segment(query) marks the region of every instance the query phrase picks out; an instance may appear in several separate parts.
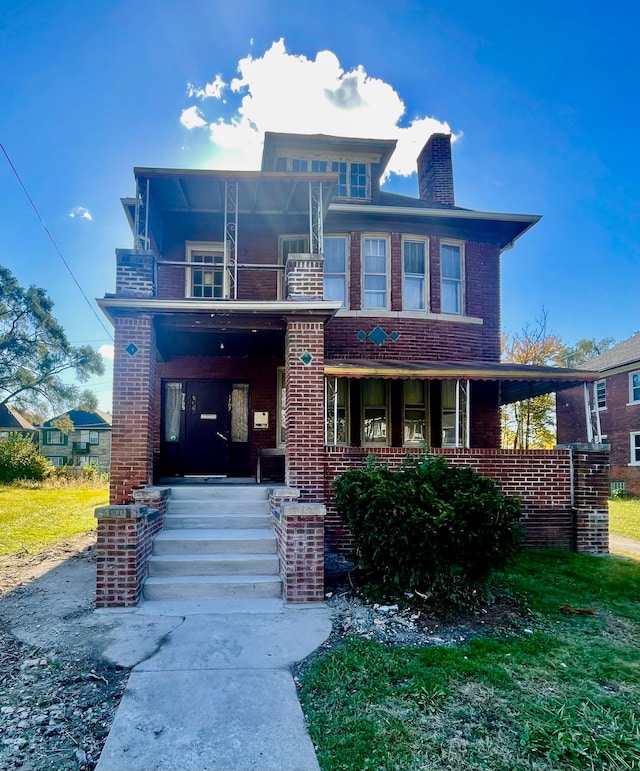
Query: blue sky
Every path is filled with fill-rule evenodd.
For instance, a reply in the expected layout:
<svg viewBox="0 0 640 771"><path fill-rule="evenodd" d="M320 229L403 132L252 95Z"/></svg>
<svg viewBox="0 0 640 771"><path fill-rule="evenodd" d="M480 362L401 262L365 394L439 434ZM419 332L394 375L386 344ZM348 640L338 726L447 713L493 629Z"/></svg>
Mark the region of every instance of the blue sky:
<svg viewBox="0 0 640 771"><path fill-rule="evenodd" d="M528 4L503 1L413 2L306 3L263 0L206 1L148 0L89 2L62 0L5 0L0 6L0 139L87 297L96 298L114 290L114 248L131 246L131 237L118 199L133 193L133 166L202 167L245 167L256 159L263 130L315 131L399 138L399 152L394 167L404 174L431 130L451 130L456 137L453 153L457 205L483 210L542 214L544 219L502 258L503 331L517 331L547 310L549 329L570 344L584 337L624 339L638 330L640 175L637 32L640 27L640 6L629 1L604 5L590 0ZM4 157L0 155L0 263L10 268L23 283L45 287L55 303L55 314L74 343L109 344L107 332L93 315L44 232ZM358 85L357 98L349 109L336 110L324 95L347 80ZM416 195L416 177L392 174L387 189ZM90 383L105 409L110 407L110 368L105 376Z"/></svg>

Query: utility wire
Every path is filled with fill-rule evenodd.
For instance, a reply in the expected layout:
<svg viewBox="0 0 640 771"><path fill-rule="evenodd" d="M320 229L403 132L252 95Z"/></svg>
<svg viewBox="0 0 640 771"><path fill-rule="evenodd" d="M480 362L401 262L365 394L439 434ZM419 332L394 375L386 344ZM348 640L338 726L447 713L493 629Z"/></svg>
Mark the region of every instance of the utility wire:
<svg viewBox="0 0 640 771"><path fill-rule="evenodd" d="M103 322L79 283L45 223L29 193L3 144L0 142L0 146L13 172L30 204L54 248L77 287L95 317L111 341L114 337Z"/></svg>

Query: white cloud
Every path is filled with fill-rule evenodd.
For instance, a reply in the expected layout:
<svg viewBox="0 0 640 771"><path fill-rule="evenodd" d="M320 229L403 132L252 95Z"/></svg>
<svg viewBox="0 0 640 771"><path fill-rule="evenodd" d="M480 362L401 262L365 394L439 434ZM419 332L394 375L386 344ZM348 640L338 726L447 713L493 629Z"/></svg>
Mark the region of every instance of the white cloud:
<svg viewBox="0 0 640 771"><path fill-rule="evenodd" d="M202 99L211 98L220 99L223 91L227 84L222 79L219 73L211 83L206 83L204 88L199 88L192 84L191 83L187 84L187 93L189 97L196 97Z"/></svg>
<svg viewBox="0 0 640 771"><path fill-rule="evenodd" d="M206 126L207 122L203 118L198 107L197 106L193 106L182 111L180 118L180 122L188 129L199 128Z"/></svg>
<svg viewBox="0 0 640 771"><path fill-rule="evenodd" d="M238 63L238 77L231 79L230 91L242 97L236 114L227 119L215 116L207 122L196 106L183 111L181 121L188 129L208 125L214 149L215 166L221 168L259 168L264 131L308 134L321 133L342 136L388 139L397 139L398 145L387 170L405 176L415 171L416 158L431 133L452 133L448 123L427 116L414 118L405 126L399 125L405 111L405 104L392 86L381 79L370 77L361 65L348 72L344 71L336 55L330 51L320 51L313 60L286 52L284 40L280 38L260 57L247 56ZM219 75L211 85L221 83L215 98L220 98L224 84Z"/></svg>
<svg viewBox="0 0 640 771"><path fill-rule="evenodd" d="M76 206L69 213L69 218L77 218L89 221L93 221L93 217L90 212L86 207Z"/></svg>
<svg viewBox="0 0 640 771"><path fill-rule="evenodd" d="M103 344L98 350L99 354L106 359L113 360L114 356L114 348L113 344Z"/></svg>

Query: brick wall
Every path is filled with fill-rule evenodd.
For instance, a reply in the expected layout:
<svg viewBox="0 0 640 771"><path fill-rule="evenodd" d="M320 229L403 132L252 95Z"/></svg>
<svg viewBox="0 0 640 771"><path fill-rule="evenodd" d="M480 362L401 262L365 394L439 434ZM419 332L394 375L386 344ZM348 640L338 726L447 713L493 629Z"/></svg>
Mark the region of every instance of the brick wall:
<svg viewBox="0 0 640 771"><path fill-rule="evenodd" d="M574 502L576 515L576 551L598 554L608 554L608 533L609 453L601 451L583 451L577 450L573 455L575 486Z"/></svg>
<svg viewBox="0 0 640 771"><path fill-rule="evenodd" d="M153 438L152 432L156 405L155 398L155 338L151 314L125 314L114 317L114 369L113 414L110 477L110 504L125 504L130 502L133 490L146 486L152 482Z"/></svg>
<svg viewBox="0 0 640 771"><path fill-rule="evenodd" d="M568 549L575 546L574 511L572 504L572 464L570 451L478 449L434 449L433 454L443 454L451 465L468 465L483 475L496 481L504 495L516 495L521 499L523 524L525 528L527 545L532 546ZM329 447L325 453L325 501L327 508L325 527L328 548L349 551L352 547L352 541L333 503L331 484L335 476L349 469L364 466L369 449L363 448ZM600 454L583 453L576 468L576 511L585 523L594 512L594 522L602 524L603 499L606 512L606 498L601 495L607 484L607 467ZM398 467L407 452L407 448L378 448L375 454L391 467ZM599 535L591 535L592 549L598 553L605 547L601 530ZM589 525L592 531L597 525Z"/></svg>
<svg viewBox="0 0 640 771"><path fill-rule="evenodd" d="M120 296L145 297L154 297L156 292L155 279L155 258L153 252L146 250L138 250L116 249L116 294Z"/></svg>
<svg viewBox="0 0 640 771"><path fill-rule="evenodd" d="M290 319L287 324L286 347L286 479L288 486L300 489L302 501L322 501L324 490L322 462L324 447L324 324L314 321L297 321ZM299 357L311 354L312 360L306 365Z"/></svg>
<svg viewBox="0 0 640 771"><path fill-rule="evenodd" d="M286 291L287 299L292 300L312 299L323 300L323 272L324 260L321 255L301 254L288 254L285 273Z"/></svg>
<svg viewBox="0 0 640 771"><path fill-rule="evenodd" d="M274 488L269 491L269 499L278 546L278 552L284 599L288 602L318 602L324 600L324 523L325 507L319 503L306 504L297 502L299 491L288 488Z"/></svg>

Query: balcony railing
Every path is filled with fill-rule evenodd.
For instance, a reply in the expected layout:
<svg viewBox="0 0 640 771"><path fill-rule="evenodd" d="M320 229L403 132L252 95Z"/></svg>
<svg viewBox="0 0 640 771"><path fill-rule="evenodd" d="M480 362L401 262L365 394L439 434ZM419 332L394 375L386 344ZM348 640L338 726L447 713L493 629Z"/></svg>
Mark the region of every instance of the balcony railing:
<svg viewBox="0 0 640 771"><path fill-rule="evenodd" d="M90 449L90 442L73 442L72 447L72 453L88 453Z"/></svg>

